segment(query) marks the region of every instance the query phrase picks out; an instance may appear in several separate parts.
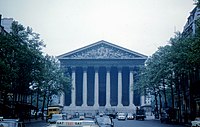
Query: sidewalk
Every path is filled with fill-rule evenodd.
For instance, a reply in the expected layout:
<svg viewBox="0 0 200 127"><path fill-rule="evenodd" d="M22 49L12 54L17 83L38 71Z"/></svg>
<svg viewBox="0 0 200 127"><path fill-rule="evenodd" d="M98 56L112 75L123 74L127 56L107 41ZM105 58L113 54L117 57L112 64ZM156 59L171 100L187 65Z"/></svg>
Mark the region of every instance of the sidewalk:
<svg viewBox="0 0 200 127"><path fill-rule="evenodd" d="M24 121L25 127L47 127L48 123L47 124L46 120L43 120L40 118L36 120L34 119L29 120L31 121L28 120Z"/></svg>
<svg viewBox="0 0 200 127"><path fill-rule="evenodd" d="M187 127L191 127L191 123L186 123L188 124L183 123L179 123L175 124L171 123L168 123L168 125L177 125ZM145 120L150 120L160 122L160 119L155 119L155 116L146 116ZM165 124L167 123L162 123Z"/></svg>
<svg viewBox="0 0 200 127"><path fill-rule="evenodd" d="M29 120L25 120L24 123L25 124L29 124L39 122L46 122L45 118L43 121L41 118L38 118L37 120L33 118L33 120L32 118L29 122Z"/></svg>

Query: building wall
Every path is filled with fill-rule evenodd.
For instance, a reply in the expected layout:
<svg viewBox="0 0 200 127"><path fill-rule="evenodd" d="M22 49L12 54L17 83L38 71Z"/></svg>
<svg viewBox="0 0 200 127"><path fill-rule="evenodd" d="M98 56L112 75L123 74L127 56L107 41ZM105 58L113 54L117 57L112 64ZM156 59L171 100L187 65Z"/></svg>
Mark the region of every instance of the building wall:
<svg viewBox="0 0 200 127"><path fill-rule="evenodd" d="M200 16L200 9L197 7L195 7L190 13L189 18L188 16L187 21L185 25L183 30L182 35L188 37L186 36L194 35L196 31L196 24L195 24L197 20Z"/></svg>
<svg viewBox="0 0 200 127"><path fill-rule="evenodd" d="M11 31L11 27L13 22L13 18L3 18L1 22L1 24L4 28L6 32L10 33Z"/></svg>

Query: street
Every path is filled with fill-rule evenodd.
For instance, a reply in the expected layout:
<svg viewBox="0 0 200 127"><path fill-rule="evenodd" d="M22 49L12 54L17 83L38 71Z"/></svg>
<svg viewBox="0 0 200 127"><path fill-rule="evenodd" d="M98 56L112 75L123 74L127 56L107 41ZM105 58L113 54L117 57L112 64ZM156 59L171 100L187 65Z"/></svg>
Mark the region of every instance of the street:
<svg viewBox="0 0 200 127"><path fill-rule="evenodd" d="M41 121L41 120L36 121L32 120L34 121L28 122L25 124L25 127L46 127L48 123L47 124L45 120Z"/></svg>
<svg viewBox="0 0 200 127"><path fill-rule="evenodd" d="M186 127L182 125L178 125L164 124L162 123L158 120L143 120L145 121L137 120L132 120L118 121L117 119L113 119L114 123L114 127ZM27 122L26 127L46 127L47 125L48 124L44 121L33 121L35 122L28 123Z"/></svg>
<svg viewBox="0 0 200 127"><path fill-rule="evenodd" d="M177 125L163 124L158 120L143 120L145 121L139 120L131 120L119 121L116 119L112 121L114 121L114 127L185 127L183 126Z"/></svg>

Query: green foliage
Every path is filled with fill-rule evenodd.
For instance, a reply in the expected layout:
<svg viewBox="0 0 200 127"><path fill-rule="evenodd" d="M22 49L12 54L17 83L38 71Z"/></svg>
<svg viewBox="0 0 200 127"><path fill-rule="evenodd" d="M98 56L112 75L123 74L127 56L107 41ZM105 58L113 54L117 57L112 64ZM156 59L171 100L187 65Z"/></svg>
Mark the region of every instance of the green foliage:
<svg viewBox="0 0 200 127"><path fill-rule="evenodd" d="M194 0L194 4L196 4L199 8L200 6L200 0Z"/></svg>
<svg viewBox="0 0 200 127"><path fill-rule="evenodd" d="M70 81L69 76L64 76L64 75L60 67L58 62L55 57L46 55L45 57L42 50L45 46L43 42L40 38L39 34L35 33L30 27L24 28L24 26L14 21L12 25L12 32L7 35L0 34L0 90L0 94L2 93L6 95L12 93L13 97L21 94L20 98L22 101L23 97L32 93L29 87L34 84L35 88L39 89L41 90L37 93L41 95L48 93L48 97L54 94L59 94L64 91L65 87L68 91L70 88Z"/></svg>
<svg viewBox="0 0 200 127"><path fill-rule="evenodd" d="M52 56L46 55L44 60L45 64L44 68L42 69L43 73L42 78L41 76L42 82L42 84L41 89L46 90L48 92L49 96L56 94L57 95L63 92L66 92L63 90L67 89L71 88L70 87L71 80L70 80L69 76L64 75L63 71L60 68L59 63L56 58Z"/></svg>
<svg viewBox="0 0 200 127"><path fill-rule="evenodd" d="M140 77L141 77L138 83L139 83L140 88L144 90L147 88L153 92L151 93L154 93L156 89L160 91L163 91L162 96L163 94L165 89L162 88L166 88L166 91L170 92L171 91L179 90L181 92L178 94L184 93L185 87L184 85L180 83L180 79L184 77L188 77L188 74L200 69L200 33L200 20L196 20L196 27L197 27L195 35L188 36L186 37L182 35L182 34L178 32L174 37L170 39L169 43L170 44L163 47L160 47L152 56L147 59L145 67L141 73L140 72ZM199 0L197 3L199 4ZM177 87L177 89L174 88Z"/></svg>

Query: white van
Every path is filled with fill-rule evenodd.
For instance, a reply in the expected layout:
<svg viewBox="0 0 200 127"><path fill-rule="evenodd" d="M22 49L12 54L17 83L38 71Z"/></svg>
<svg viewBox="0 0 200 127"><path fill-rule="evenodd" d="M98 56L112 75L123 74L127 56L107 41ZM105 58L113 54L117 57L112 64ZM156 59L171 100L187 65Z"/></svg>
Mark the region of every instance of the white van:
<svg viewBox="0 0 200 127"><path fill-rule="evenodd" d="M58 120L56 123L56 127L99 127L97 123L93 120Z"/></svg>

